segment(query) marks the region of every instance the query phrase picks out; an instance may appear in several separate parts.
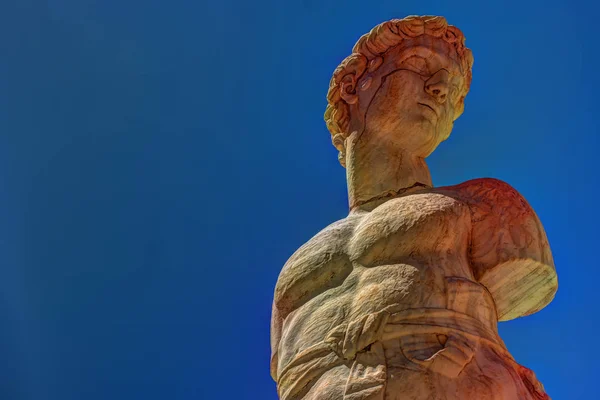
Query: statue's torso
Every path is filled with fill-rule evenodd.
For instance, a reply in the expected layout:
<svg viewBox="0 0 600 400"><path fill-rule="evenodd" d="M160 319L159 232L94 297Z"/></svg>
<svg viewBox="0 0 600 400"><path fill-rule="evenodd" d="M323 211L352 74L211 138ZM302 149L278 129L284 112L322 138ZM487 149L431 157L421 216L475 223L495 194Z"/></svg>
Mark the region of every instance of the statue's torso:
<svg viewBox="0 0 600 400"><path fill-rule="evenodd" d="M467 200L451 188L424 190L389 200L369 212L357 212L329 226L310 240L295 253L286 264L279 277L274 304L281 322L278 332L276 370L283 371L302 355L323 343L334 330L391 307L394 311L435 309L456 311L474 318L492 338L497 352L505 352L504 345L497 336L497 315L491 295L474 277L470 259L472 226L477 223ZM397 353L418 363L429 358L444 348L446 336L433 333L418 333L400 343ZM351 368L351 362L327 372L333 377L326 379L328 390L334 390L331 382L337 382L341 388L346 385L347 369ZM395 357L389 343L384 345L387 357ZM387 373L393 372L394 363L387 360ZM398 370L406 368L405 361L398 361ZM313 387L316 398L327 398ZM486 353L485 360L495 357Z"/></svg>
<svg viewBox="0 0 600 400"><path fill-rule="evenodd" d="M382 309L395 303L404 308L445 308L447 303L446 292L446 277L458 277L472 279L467 251L470 216L468 207L460 201L439 193L429 192L414 194L389 200L371 212L353 215L332 225L311 239L289 262L279 278L280 282L295 281L288 293L282 291L276 301L289 306L292 310L286 321L286 333L282 338L282 348L286 353L280 353L280 363L284 364L296 353L320 340L336 325ZM314 296L297 299L296 287ZM337 286L332 287L332 281L340 281L346 276ZM298 271L303 271L303 277L298 276Z"/></svg>

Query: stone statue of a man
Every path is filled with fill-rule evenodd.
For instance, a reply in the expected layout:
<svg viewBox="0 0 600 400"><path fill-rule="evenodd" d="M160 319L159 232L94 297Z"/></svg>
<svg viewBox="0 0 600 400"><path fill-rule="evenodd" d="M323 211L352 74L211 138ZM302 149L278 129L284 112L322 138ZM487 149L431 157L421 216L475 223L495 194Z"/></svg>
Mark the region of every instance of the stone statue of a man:
<svg viewBox="0 0 600 400"><path fill-rule="evenodd" d="M275 289L272 319L272 371L281 400L379 400L550 399L532 372L515 361L498 335L497 322L532 314L549 304L557 289L557 279L546 235L536 214L519 193L505 182L493 179L476 179L454 186L434 188L424 159L450 134L455 119L461 114L471 79L472 56L459 29L448 25L444 18L424 16L384 22L359 39L350 56L335 70L330 86L325 117L334 144L346 169L350 209L349 216L325 228L295 252L284 266Z"/></svg>

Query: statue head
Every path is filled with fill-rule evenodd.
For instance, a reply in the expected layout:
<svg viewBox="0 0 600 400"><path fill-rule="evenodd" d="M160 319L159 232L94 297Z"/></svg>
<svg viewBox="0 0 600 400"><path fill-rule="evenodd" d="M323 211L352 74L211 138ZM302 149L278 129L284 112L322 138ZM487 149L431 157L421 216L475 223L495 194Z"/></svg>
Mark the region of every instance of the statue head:
<svg viewBox="0 0 600 400"><path fill-rule="evenodd" d="M373 141L399 147L418 157L426 157L444 140L449 137L454 122L464 111L464 100L471 84L472 52L464 46L465 37L458 28L448 25L444 17L412 16L385 22L377 26L359 39L350 55L334 71L327 97L328 101L325 118L334 145L339 151L339 160L345 167L347 140L351 135L364 141Z"/></svg>

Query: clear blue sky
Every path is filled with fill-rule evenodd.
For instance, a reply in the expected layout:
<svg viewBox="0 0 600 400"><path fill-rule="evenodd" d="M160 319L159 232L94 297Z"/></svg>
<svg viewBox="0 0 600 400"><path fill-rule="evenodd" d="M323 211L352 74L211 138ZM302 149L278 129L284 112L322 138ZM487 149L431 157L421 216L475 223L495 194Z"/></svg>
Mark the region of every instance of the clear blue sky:
<svg viewBox="0 0 600 400"><path fill-rule="evenodd" d="M414 14L440 14L464 31L475 58L473 86L451 137L428 159L435 185L455 184L476 177L495 177L509 182L527 198L546 227L559 275L559 292L551 306L531 317L501 324L501 335L518 361L534 370L554 399L600 399L597 392L598 288L598 137L599 57L597 31L598 3L591 1L347 1L310 0L268 1L176 1L4 0L0 8L0 398L8 400L203 399L276 400L275 386L269 375L269 322L273 288L281 266L296 248L329 223L347 214L345 178L322 118L330 75L361 35L383 20Z"/></svg>

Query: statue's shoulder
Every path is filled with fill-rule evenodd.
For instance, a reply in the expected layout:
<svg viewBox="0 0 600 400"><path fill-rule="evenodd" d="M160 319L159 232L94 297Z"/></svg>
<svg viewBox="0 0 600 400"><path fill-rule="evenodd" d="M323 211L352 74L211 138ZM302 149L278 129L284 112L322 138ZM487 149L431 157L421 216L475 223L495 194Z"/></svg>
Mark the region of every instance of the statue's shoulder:
<svg viewBox="0 0 600 400"><path fill-rule="evenodd" d="M346 245L361 217L360 215L350 215L334 222L322 229L296 250L288 260L284 267L294 263L313 253L319 253L325 251L330 254L335 254L345 249Z"/></svg>
<svg viewBox="0 0 600 400"><path fill-rule="evenodd" d="M498 211L525 213L532 213L533 211L531 207L520 193L509 184L501 180L493 178L477 178L453 186L449 186L438 188L442 192L450 193L477 211L484 213Z"/></svg>
<svg viewBox="0 0 600 400"><path fill-rule="evenodd" d="M294 252L284 265L280 273L275 290L275 302L283 315L298 307L316 295L328 289L339 285L345 279L352 269L346 249L354 229L361 217L351 215L343 219L335 222L320 231Z"/></svg>
<svg viewBox="0 0 600 400"><path fill-rule="evenodd" d="M494 298L499 320L508 320L534 313L546 306L553 298L557 289L557 277L548 240L541 222L531 206L527 202L512 186L500 180L488 178L471 180L455 186L443 188L449 195L458 197L470 207L472 226L469 255L474 277L489 290Z"/></svg>

